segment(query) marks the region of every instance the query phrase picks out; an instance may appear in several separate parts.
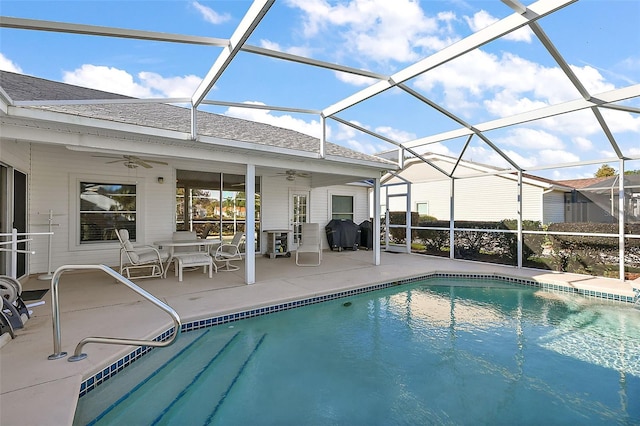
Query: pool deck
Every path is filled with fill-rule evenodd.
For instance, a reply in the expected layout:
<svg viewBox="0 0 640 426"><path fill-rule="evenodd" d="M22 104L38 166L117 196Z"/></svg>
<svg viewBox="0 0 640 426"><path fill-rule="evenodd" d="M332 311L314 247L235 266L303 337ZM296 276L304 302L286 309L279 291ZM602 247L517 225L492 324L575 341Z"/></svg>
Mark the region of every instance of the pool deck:
<svg viewBox="0 0 640 426"><path fill-rule="evenodd" d="M610 293L631 296L640 283L587 276L504 266L417 255L381 253L381 265L373 266L373 253L369 251L324 251L322 264L317 267L297 267L293 258L276 258L256 257L256 284L244 285L244 269L233 272L220 271L210 279L201 270L185 272L183 283L178 281L171 269L167 279L139 279L136 284L174 308L184 323L198 319L327 294L439 272L450 273L493 274ZM16 330L16 338L5 342L0 348L0 426L53 425L71 425L74 414L81 382L131 351L131 346L88 344L83 349L89 356L80 362L67 362L68 357L51 361L46 358L53 353L51 290L43 298L45 305L32 307L33 313L23 329ZM73 354L76 344L86 336L107 336L139 339L155 337L172 325L171 318L125 286L118 284L102 271L64 273L59 283L62 338L62 350ZM35 276L22 282L24 290L50 288L50 281L38 280Z"/></svg>

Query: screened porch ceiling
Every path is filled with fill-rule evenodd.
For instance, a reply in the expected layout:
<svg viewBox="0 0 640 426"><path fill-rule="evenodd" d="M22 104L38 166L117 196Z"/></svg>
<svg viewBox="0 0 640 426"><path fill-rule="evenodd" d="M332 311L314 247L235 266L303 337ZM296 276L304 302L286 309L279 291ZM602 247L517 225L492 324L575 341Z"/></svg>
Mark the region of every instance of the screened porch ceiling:
<svg viewBox="0 0 640 426"><path fill-rule="evenodd" d="M193 24L191 33L171 32L180 26L153 17L160 13L164 2L148 2L149 15L132 17L123 6L107 15L96 14L87 22L76 21L74 9L35 8L23 16L10 16L13 2L4 3L0 26L3 51L10 56L12 43L26 34L39 55L50 56L50 69L75 67L55 57L60 48L85 51L84 65L97 61L96 51L102 66L117 67L112 50L107 51L101 39L118 40L115 49L133 55L144 49L166 62L179 61L197 81L189 92L173 96L158 96L158 90L131 102L187 104L191 108L287 126L327 140L367 154L386 153L385 158L400 158L394 151L417 157L433 152L463 160L484 163L508 172L524 171L554 179L588 177L604 163L617 169L625 158L625 170L640 169L640 30L640 7L636 1L543 0L527 4L514 0L466 2L463 10L454 11L454 1L411 3L418 28L408 28L400 15L380 1L335 2L258 0L250 2L191 2L214 9L218 16L234 16L238 19L216 27ZM371 28L358 28L348 20L355 14L372 14ZM142 69L170 79L171 71L147 62ZM34 65L26 69L30 74L55 80ZM438 170L444 175L456 176L455 164ZM331 182L329 172L318 178L316 186ZM93 2L73 2L74 8L92 7ZM192 122L192 137L197 140L196 123ZM133 75L141 70L132 67L125 70ZM49 45L52 52L40 50ZM412 31L413 36L400 36Z"/></svg>

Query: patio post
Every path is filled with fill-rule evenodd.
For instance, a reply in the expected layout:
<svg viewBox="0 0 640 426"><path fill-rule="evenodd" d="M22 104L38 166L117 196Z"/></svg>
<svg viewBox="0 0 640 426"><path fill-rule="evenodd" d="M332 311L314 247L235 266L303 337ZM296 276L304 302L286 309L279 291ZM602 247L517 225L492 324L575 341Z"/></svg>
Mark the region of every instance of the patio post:
<svg viewBox="0 0 640 426"><path fill-rule="evenodd" d="M373 209L374 216L373 219L373 239L374 265L380 265L380 252L381 248L380 241L381 234L380 229L381 224L380 223L381 216L380 207L380 177L376 177L374 180Z"/></svg>
<svg viewBox="0 0 640 426"><path fill-rule="evenodd" d="M624 282L625 279L625 269L624 265L625 247L625 194L624 179L625 161L623 157L619 161L619 171L618 175L619 187L618 205L619 237L619 279Z"/></svg>
<svg viewBox="0 0 640 426"><path fill-rule="evenodd" d="M255 284L255 207L255 164L246 164L245 189L246 200L245 205L246 212L245 233L245 284Z"/></svg>
<svg viewBox="0 0 640 426"><path fill-rule="evenodd" d="M455 220L454 212L455 204L455 195L454 197L455 191L454 192L455 184L455 179L452 175L450 178L450 216L449 237L449 241L450 251L449 255L450 259L455 259L455 230L454 232Z"/></svg>
<svg viewBox="0 0 640 426"><path fill-rule="evenodd" d="M521 169L518 169L518 207L517 230L517 267L522 269L523 263L523 200L523 173Z"/></svg>

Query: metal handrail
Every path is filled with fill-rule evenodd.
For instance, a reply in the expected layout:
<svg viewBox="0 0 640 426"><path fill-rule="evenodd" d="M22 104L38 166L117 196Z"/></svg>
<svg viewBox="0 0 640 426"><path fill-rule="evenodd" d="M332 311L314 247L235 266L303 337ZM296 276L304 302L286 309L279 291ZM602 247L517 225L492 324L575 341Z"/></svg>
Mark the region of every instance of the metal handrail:
<svg viewBox="0 0 640 426"><path fill-rule="evenodd" d="M96 343L141 346L164 347L171 345L176 339L180 333L181 329L181 321L175 310L106 265L64 265L56 269L52 277L51 284L54 353L49 355L48 359L53 360L65 357L68 353L61 351L61 338L59 304L59 293L58 289L60 277L64 272L76 270L102 270L146 299L170 315L174 323L174 328L173 333L168 339L161 341L117 338L105 337L87 337L81 340L77 345L73 356L69 357L68 361L72 362L84 359L87 355L81 352L84 345L88 343Z"/></svg>

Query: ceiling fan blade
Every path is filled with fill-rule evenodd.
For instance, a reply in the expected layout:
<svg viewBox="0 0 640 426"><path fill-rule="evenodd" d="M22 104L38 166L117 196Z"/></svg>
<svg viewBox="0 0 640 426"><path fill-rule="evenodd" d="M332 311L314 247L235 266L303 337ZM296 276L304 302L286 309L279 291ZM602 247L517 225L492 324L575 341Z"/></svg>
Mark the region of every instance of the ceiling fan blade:
<svg viewBox="0 0 640 426"><path fill-rule="evenodd" d="M144 161L139 159L138 159L134 162L137 164L145 168L152 168L152 166Z"/></svg>
<svg viewBox="0 0 640 426"><path fill-rule="evenodd" d="M168 165L168 163L163 161L149 160L142 160L148 163L151 163L164 165Z"/></svg>
<svg viewBox="0 0 640 426"><path fill-rule="evenodd" d="M104 163L106 164L110 164L114 163L123 162L130 161L126 159L117 159L119 160L108 161ZM112 156L111 158L113 158Z"/></svg>

